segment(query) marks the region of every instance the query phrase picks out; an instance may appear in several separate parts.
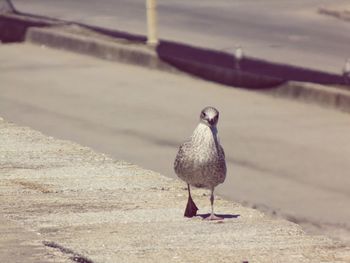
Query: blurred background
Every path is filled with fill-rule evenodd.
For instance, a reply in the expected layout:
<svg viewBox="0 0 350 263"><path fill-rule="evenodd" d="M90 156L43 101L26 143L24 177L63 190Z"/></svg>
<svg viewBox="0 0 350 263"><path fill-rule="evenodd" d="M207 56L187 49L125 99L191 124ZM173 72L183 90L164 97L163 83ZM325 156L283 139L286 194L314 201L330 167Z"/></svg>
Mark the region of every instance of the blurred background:
<svg viewBox="0 0 350 263"><path fill-rule="evenodd" d="M344 20L320 14L321 9L345 11L349 9L349 2L345 0L310 0L306 1L300 0L292 1L282 0L219 0L215 1L205 0L200 1L194 0L185 1L173 0L157 1L159 36L162 39L191 44L196 46L226 51L234 53L237 46L241 46L247 55L262 59L336 73L340 73L350 52L348 43L350 43L349 24ZM147 29L145 5L146 0L102 0L97 2L92 0L63 0L59 1L51 0L11 0L19 11L67 20L146 36Z"/></svg>

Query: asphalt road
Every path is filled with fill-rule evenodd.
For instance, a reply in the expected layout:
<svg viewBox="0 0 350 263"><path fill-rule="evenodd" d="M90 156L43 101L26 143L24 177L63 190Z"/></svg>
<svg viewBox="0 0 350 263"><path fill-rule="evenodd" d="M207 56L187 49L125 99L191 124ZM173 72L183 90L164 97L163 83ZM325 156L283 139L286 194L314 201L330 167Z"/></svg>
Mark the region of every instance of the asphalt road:
<svg viewBox="0 0 350 263"><path fill-rule="evenodd" d="M71 53L26 45L0 45L0 116L22 125L27 125L53 136L75 141L111 155L116 159L122 159L162 173L174 177L173 163L179 144L190 136L198 121L200 110L208 105L216 106L222 112L218 128L221 140L226 152L228 165L228 175L225 183L218 188L218 192L235 200L256 205L260 208L294 219L309 229L350 240L349 226L350 218L350 178L348 172L350 168L350 123L349 114L302 103L241 90L233 89L196 79L147 69L140 67L113 63Z"/></svg>
<svg viewBox="0 0 350 263"><path fill-rule="evenodd" d="M318 14L317 10L320 6L349 4L347 0L321 0L301 0L293 1L267 0L220 0L216 1L208 0L197 1L193 0L186 1L172 0L162 1L158 0L160 38L182 42L229 52L233 52L237 45L241 45L246 55L277 62L311 68L336 73L340 73L347 57L350 57L350 23L333 18ZM97 2L92 0L30 0L12 0L19 11L48 16L117 30L146 35L145 0L101 0Z"/></svg>

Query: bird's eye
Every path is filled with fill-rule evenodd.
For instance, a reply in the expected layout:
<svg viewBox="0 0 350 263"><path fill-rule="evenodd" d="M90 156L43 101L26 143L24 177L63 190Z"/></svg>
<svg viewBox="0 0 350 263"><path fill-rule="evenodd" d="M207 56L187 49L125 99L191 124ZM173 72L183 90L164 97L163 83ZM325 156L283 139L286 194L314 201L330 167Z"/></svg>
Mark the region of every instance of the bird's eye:
<svg viewBox="0 0 350 263"><path fill-rule="evenodd" d="M201 115L202 119L203 118L206 116L205 112L202 112Z"/></svg>

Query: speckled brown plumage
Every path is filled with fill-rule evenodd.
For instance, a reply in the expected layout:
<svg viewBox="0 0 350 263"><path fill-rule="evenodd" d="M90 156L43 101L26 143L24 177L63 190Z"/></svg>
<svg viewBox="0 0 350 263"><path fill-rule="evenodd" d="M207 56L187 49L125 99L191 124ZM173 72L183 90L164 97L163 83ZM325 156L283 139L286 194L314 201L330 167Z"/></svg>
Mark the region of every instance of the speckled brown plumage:
<svg viewBox="0 0 350 263"><path fill-rule="evenodd" d="M175 160L174 167L176 174L190 186L191 185L197 187L206 188L211 190L212 210L211 219L214 219L213 208L213 192L215 187L219 184L224 182L226 175L226 166L224 150L220 144L216 125L218 121L219 113L214 107L207 107L201 111L200 122L194 131L190 139L181 145ZM186 209L185 213L194 214L194 212L188 211ZM193 202L191 197L189 192L189 202Z"/></svg>

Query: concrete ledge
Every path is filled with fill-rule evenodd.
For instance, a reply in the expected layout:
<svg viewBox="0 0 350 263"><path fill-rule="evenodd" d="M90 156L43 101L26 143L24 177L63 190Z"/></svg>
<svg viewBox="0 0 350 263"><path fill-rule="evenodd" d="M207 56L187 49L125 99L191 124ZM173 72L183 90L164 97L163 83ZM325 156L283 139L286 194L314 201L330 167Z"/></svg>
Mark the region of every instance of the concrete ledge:
<svg viewBox="0 0 350 263"><path fill-rule="evenodd" d="M143 44L121 39L117 39L100 34L88 29L75 25L71 25L69 26L64 26L45 28L38 28L34 27L28 29L25 39L29 42L47 46L71 51L90 55L104 59L143 66L155 69L173 72L177 71L175 68L164 62L159 59L156 52L152 49Z"/></svg>
<svg viewBox="0 0 350 263"><path fill-rule="evenodd" d="M25 127L20 127L0 120L0 185L2 220L4 224L19 226L8 228L8 235L1 235L0 240L0 258L0 262L11 262L13 258L9 237L16 236L20 241L16 260L24 262L67 262L69 258L77 262L231 262L350 262L350 249L321 236L306 236L298 225L284 220L273 219L255 210L243 207L236 203L217 198L216 207L217 213L225 215L226 219L221 222L208 222L199 217L188 220L182 216L187 197L184 183L122 161L116 161L105 155L93 152L91 149L66 141L57 140ZM202 215L210 210L208 192L194 189L193 194Z"/></svg>
<svg viewBox="0 0 350 263"><path fill-rule="evenodd" d="M336 109L347 112L350 112L350 90L338 88L330 87L311 83L293 82L291 81L278 87L262 91L262 93L277 96L295 99L328 107Z"/></svg>
<svg viewBox="0 0 350 263"><path fill-rule="evenodd" d="M143 66L164 71L180 73L186 72L199 77L227 85L232 86L244 87L254 89L261 89L279 85L285 81L283 79L259 75L247 72L234 70L203 63L192 60L184 59L177 57L173 54L162 54L162 48L152 49L143 43L113 38L76 25L71 25L67 26L63 26L44 28L29 28L24 39L28 42L90 55L104 59Z"/></svg>

